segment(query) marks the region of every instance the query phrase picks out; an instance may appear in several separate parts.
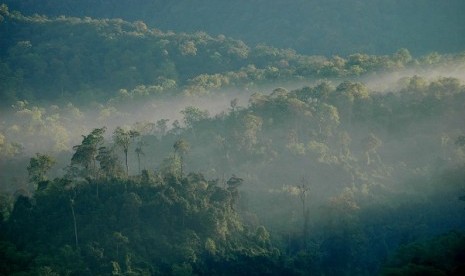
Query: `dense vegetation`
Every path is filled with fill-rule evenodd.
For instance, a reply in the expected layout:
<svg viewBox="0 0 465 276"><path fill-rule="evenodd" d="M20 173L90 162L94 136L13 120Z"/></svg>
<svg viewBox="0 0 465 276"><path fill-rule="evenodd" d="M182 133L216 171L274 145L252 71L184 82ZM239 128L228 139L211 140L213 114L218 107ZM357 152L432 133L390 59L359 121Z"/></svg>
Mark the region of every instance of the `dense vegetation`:
<svg viewBox="0 0 465 276"><path fill-rule="evenodd" d="M36 15L29 17L10 10L4 4L0 10L0 56L1 104L9 106L19 100L37 101L58 100L87 104L91 101L102 101L128 94L127 90L134 91L135 96L148 94L163 95L184 92L184 94L201 94L208 90L229 87L241 87L272 82L308 79L352 77L384 70L397 70L410 65L422 68L435 63L464 58L444 56L434 53L414 60L407 49L400 49L391 55L377 56L362 54L352 54L345 58L337 56L330 58L300 55L292 50L281 50L266 46L249 47L241 41L221 36L213 37L201 32L193 34L177 34L148 28L142 21L131 23L118 19L98 19L65 17L51 18Z"/></svg>
<svg viewBox="0 0 465 276"><path fill-rule="evenodd" d="M371 274L379 272L383 262L399 245L440 234L452 229L463 229L463 207L456 196L463 192L465 154L463 144L463 105L465 101L465 87L456 79L445 78L432 82L414 76L398 93L375 94L361 83L343 82L336 87L324 82L318 85L290 91L279 87L269 95L254 94L247 109L232 102L230 111L212 117L198 108L188 107L183 112L183 126L167 127L167 119L151 124L139 123L130 128L116 128L111 137L105 139L105 128L95 128L75 146L66 175L51 181L47 179L46 171L54 165L53 158L39 154L30 159L28 171L35 193L30 196L24 191L17 195L13 208L5 206L5 260L9 265L3 271L42 271L98 274L117 273L152 274L181 273L211 274L261 273L296 274L319 271L326 274ZM464 260L458 251L445 267L425 261L414 267L400 267L410 263L407 252L397 256L400 260L391 262L385 272L409 269L453 271ZM461 246L451 242L444 248ZM26 114L28 106L17 112ZM187 170L201 172L186 175Z"/></svg>
<svg viewBox="0 0 465 276"><path fill-rule="evenodd" d="M142 20L152 27L180 32L189 32L204 31L216 35L222 34L240 39L251 45L264 43L279 48L291 48L305 54L328 55L344 55L360 52L375 54L391 53L400 48L407 48L418 54L426 54L433 50L441 52L451 52L462 51L465 43L465 19L462 14L465 4L460 0L437 1L431 0L396 1L388 0L252 0L227 1L209 0L196 1L186 0L171 1L167 0L128 0L106 1L84 0L79 1L65 0L44 0L40 1L22 0L4 0L11 8L29 15L36 13L54 16L65 15L81 17L88 16L98 18L122 18L129 21Z"/></svg>
<svg viewBox="0 0 465 276"><path fill-rule="evenodd" d="M243 270L254 269L250 264L257 266L260 271L268 269L262 260L272 263L278 256L278 251L271 246L268 233L263 227L248 229L240 222L233 208L238 193L232 180L228 188L219 187L214 181L206 181L201 175L191 174L182 178L171 175L161 179L152 179L144 173L140 179L96 179L83 182L67 179L39 182L39 188L32 199L21 195L17 198L7 230L11 242L2 242L2 274L8 275L21 271L36 274L50 273L84 275L126 275L189 274L193 272L204 274L235 274ZM15 235L19 231L24 235Z"/></svg>
<svg viewBox="0 0 465 276"><path fill-rule="evenodd" d="M461 275L465 269L465 116L464 53L440 54L434 52L413 58L407 48L377 55L356 53L341 57L308 56L267 46L248 46L240 40L198 32L192 34L167 32L149 27L141 21L130 23L121 19L97 19L67 16L88 14L85 8L74 14L74 5L85 5L86 1L43 1L43 12L51 16L25 15L1 5L0 30L0 271L1 275L450 275ZM33 1L18 1L10 5L20 8L27 14L40 10ZM104 17L105 1L96 1L95 17ZM112 12L135 16L132 10L119 8L120 0ZM150 4L159 5L157 1L140 1L143 8ZM173 9L184 2L170 4Z"/></svg>

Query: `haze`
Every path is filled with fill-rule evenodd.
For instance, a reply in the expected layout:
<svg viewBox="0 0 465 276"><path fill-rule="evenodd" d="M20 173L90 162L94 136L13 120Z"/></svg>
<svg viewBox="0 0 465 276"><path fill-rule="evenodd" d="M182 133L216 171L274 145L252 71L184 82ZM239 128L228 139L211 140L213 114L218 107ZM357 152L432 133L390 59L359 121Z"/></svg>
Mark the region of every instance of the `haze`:
<svg viewBox="0 0 465 276"><path fill-rule="evenodd" d="M20 1L4 1L0 9L0 275L461 275L465 270L465 122L465 21L463 1L331 1L164 1Z"/></svg>

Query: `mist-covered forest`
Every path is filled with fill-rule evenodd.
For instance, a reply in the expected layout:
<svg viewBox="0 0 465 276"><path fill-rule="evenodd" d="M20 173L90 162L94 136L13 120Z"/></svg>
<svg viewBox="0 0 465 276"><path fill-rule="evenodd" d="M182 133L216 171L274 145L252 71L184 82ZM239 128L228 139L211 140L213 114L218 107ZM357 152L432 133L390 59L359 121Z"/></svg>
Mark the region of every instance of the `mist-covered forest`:
<svg viewBox="0 0 465 276"><path fill-rule="evenodd" d="M371 54L382 54L394 52L400 48L406 48L419 54L427 54L433 51L442 51L451 52L462 51L465 43L465 19L463 15L465 5L462 0L449 0L445 1L429 0L404 1L400 0L279 0L199 0L195 1L187 0L168 1L164 0L120 0L116 1L94 0L67 1L59 0L3 0L11 9L18 10L27 15L40 14L100 18L120 18L132 22L140 20L149 25L165 30L172 30L176 32L191 32L204 31L211 35L216 36L221 34L241 40L250 45L267 44L286 49L290 48L304 54L331 55L347 55L359 52Z"/></svg>
<svg viewBox="0 0 465 276"><path fill-rule="evenodd" d="M465 21L463 1L316 1L138 1L37 1L15 0L0 5L0 275L465 275Z"/></svg>

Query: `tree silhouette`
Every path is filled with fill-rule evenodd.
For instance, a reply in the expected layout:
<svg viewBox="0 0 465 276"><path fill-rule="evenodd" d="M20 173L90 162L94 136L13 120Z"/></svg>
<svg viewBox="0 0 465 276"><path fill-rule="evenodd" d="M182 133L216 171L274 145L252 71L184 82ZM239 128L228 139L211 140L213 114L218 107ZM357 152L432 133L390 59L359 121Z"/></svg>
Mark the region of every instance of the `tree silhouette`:
<svg viewBox="0 0 465 276"><path fill-rule="evenodd" d="M47 178L46 174L52 167L56 162L53 158L49 156L44 154L36 153L36 156L31 158L28 166L27 169L29 176L29 181L38 185L38 188L40 188L41 183L46 182Z"/></svg>
<svg viewBox="0 0 465 276"><path fill-rule="evenodd" d="M298 186L297 184L296 187L298 191L299 198L301 202L302 206L303 225L302 232L302 238L304 249L306 246L306 238L308 231L308 222L309 216L308 209L306 205L307 202L306 202L308 195L310 189L309 188L308 182L306 178L302 176L301 182Z"/></svg>
<svg viewBox="0 0 465 276"><path fill-rule="evenodd" d="M121 148L123 151L125 156L125 160L126 176L130 175L129 174L128 157L128 152L131 139L131 132L123 129L124 128L118 127L114 130L113 136L113 140L117 146Z"/></svg>
<svg viewBox="0 0 465 276"><path fill-rule="evenodd" d="M136 145L135 152L137 156L138 162L138 171L140 175L141 173L141 155L145 155L145 154L142 147L146 144L142 141L138 141L138 143Z"/></svg>
<svg viewBox="0 0 465 276"><path fill-rule="evenodd" d="M184 157L186 155L190 148L190 146L187 141L181 138L175 142L173 146L174 150L175 156L177 155L180 159L180 177L184 176L183 175Z"/></svg>
<svg viewBox="0 0 465 276"><path fill-rule="evenodd" d="M362 145L366 158L368 167L372 162L372 155L374 155L377 157L378 161L382 161L381 160L377 152L377 149L382 145L382 141L375 135L371 132L369 135L362 140Z"/></svg>
<svg viewBox="0 0 465 276"><path fill-rule="evenodd" d="M88 176L93 174L95 178L96 170L96 158L98 154L98 150L104 139L103 135L107 129L104 127L95 129L88 135L83 137L82 143L73 147L75 151L72 157L71 162L71 166L79 165L84 168L84 176Z"/></svg>

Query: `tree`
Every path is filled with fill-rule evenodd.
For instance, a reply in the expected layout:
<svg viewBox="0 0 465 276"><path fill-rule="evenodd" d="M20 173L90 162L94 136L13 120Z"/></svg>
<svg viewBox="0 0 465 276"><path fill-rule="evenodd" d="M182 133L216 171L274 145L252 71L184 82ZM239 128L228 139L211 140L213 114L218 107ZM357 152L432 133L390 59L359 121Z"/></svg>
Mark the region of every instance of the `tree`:
<svg viewBox="0 0 465 276"><path fill-rule="evenodd" d="M412 61L412 57L410 53L407 49L403 48L401 49L399 49L393 56L393 60L398 64L396 65L400 68L402 68L410 62Z"/></svg>
<svg viewBox="0 0 465 276"><path fill-rule="evenodd" d="M324 140L333 135L333 134L340 123L340 118L339 113L337 108L331 105L318 103L315 111L316 111L315 117L316 117L318 124L319 136Z"/></svg>
<svg viewBox="0 0 465 276"><path fill-rule="evenodd" d="M98 150L98 154L96 157L97 161L99 161L101 171L104 175L107 178L119 176L123 173L123 169L116 154L115 153L113 148L104 147L100 147Z"/></svg>
<svg viewBox="0 0 465 276"><path fill-rule="evenodd" d="M340 157L346 158L350 157L351 153L350 152L350 144L352 140L348 132L344 131L342 131L339 135Z"/></svg>
<svg viewBox="0 0 465 276"><path fill-rule="evenodd" d="M250 114L248 114L241 118L241 124L239 128L238 132L235 133L236 138L241 148L246 151L251 151L258 142L258 134L260 133L263 123L263 121L261 117Z"/></svg>
<svg viewBox="0 0 465 276"><path fill-rule="evenodd" d="M103 135L107 129L104 127L94 129L89 135L83 136L83 140L81 145L77 145L72 148L76 151L75 152L72 157L71 162L71 166L79 165L84 168L84 177L93 174L95 178L96 170L96 158L98 154L98 150L104 139Z"/></svg>
<svg viewBox="0 0 465 276"><path fill-rule="evenodd" d="M202 110L197 107L189 106L180 112L184 115L184 122L188 128L193 128L195 124L196 123L209 117L209 112L206 110Z"/></svg>
<svg viewBox="0 0 465 276"><path fill-rule="evenodd" d="M180 167L181 165L180 172L180 177L184 176L183 175L183 166L185 153L186 155L190 148L190 146L187 141L181 138L175 142L173 146L175 155L179 156L180 160Z"/></svg>
<svg viewBox="0 0 465 276"><path fill-rule="evenodd" d="M125 157L125 161L126 175L128 176L129 167L128 166L128 153L131 137L131 132L123 129L121 127L117 127L114 132L113 135L113 139L116 145L122 149L124 153Z"/></svg>
<svg viewBox="0 0 465 276"><path fill-rule="evenodd" d="M156 122L156 127L158 131L160 134L160 136L164 136L165 135L168 128L167 122L168 124L169 119L161 119Z"/></svg>
<svg viewBox="0 0 465 276"><path fill-rule="evenodd" d="M182 131L182 128L180 122L178 120L174 120L176 121L173 121L171 131L170 129L169 134L175 135L179 135Z"/></svg>
<svg viewBox="0 0 465 276"><path fill-rule="evenodd" d="M235 114L239 108L238 103L239 102L238 98L234 98L234 99L230 101L230 110L231 114Z"/></svg>
<svg viewBox="0 0 465 276"><path fill-rule="evenodd" d="M354 107L359 106L364 103L362 102L369 98L369 91L367 87L363 84L359 82L343 81L336 89L337 93L333 93L333 99L334 103L337 107L343 118L347 120L349 127L352 125L352 121L354 113Z"/></svg>
<svg viewBox="0 0 465 276"><path fill-rule="evenodd" d="M378 161L381 161L379 156L377 153L377 149L382 145L382 141L375 135L371 132L369 135L362 140L362 146L364 150L367 161L368 166L372 163L370 154L374 154L378 159Z"/></svg>
<svg viewBox="0 0 465 276"><path fill-rule="evenodd" d="M29 181L38 185L38 188L40 188L41 183L46 182L47 178L46 174L52 167L56 162L53 158L49 156L44 154L36 153L36 156L31 158L28 166L27 169L29 176Z"/></svg>
<svg viewBox="0 0 465 276"><path fill-rule="evenodd" d="M308 230L308 210L306 204L306 200L308 196L309 191L308 182L305 178L306 177L302 177L300 185L296 185L296 187L298 191L299 198L301 202L302 206L303 224L302 232L303 246L306 247L306 238Z"/></svg>
<svg viewBox="0 0 465 276"><path fill-rule="evenodd" d="M234 205L238 198L239 198L239 194L238 187L242 185L244 180L242 178L236 177L234 174L226 183L228 187L227 189L231 194L232 195L231 208L235 209L234 208Z"/></svg>
<svg viewBox="0 0 465 276"><path fill-rule="evenodd" d="M120 247L129 243L129 241L128 237L124 236L121 232L114 232L113 235L113 239L115 240L116 246L116 254L117 260L119 257L119 249Z"/></svg>
<svg viewBox="0 0 465 276"><path fill-rule="evenodd" d="M220 135L217 135L215 140L220 149L222 158L221 157L221 162L217 163L220 167L221 173L221 182L224 186L226 184L225 179L226 170L229 166L230 157L229 154L229 149L228 151L229 144L227 141L227 139Z"/></svg>
<svg viewBox="0 0 465 276"><path fill-rule="evenodd" d="M75 239L75 244L77 250L79 247L78 237L77 226L75 211L74 207L75 203L75 199L70 197L70 205L72 213L73 222Z"/></svg>
<svg viewBox="0 0 465 276"><path fill-rule="evenodd" d="M143 141L138 141L136 145L135 152L137 156L138 162L138 169L140 175L141 173L141 155L145 155L144 151L143 151L142 147L146 145Z"/></svg>

